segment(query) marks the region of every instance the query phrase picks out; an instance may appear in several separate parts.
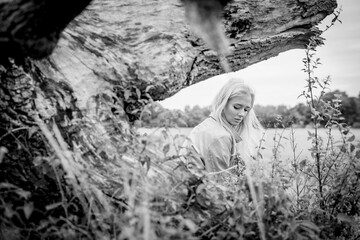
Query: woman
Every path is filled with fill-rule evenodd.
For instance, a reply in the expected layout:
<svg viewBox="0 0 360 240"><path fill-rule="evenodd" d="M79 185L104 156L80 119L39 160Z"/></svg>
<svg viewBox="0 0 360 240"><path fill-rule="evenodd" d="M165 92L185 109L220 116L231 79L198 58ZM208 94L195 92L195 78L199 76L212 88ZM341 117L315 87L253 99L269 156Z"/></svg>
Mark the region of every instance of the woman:
<svg viewBox="0 0 360 240"><path fill-rule="evenodd" d="M228 81L220 90L217 94L212 105L212 111L209 117L194 128L189 135L185 145L189 153L186 163L190 168L194 165L211 173L224 172L237 169L236 173L240 174L245 165L243 160L248 159L255 153L256 147L259 143L262 128L253 110L255 95L253 89L249 86L245 84L243 80L237 78L233 78Z"/></svg>

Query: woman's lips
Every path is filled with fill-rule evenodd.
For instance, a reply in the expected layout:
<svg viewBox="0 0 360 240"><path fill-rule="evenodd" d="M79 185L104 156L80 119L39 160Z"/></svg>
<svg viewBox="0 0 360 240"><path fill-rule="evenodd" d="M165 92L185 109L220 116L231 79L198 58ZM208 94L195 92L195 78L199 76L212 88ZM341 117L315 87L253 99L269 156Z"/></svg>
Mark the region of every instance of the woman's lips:
<svg viewBox="0 0 360 240"><path fill-rule="evenodd" d="M237 121L238 123L242 121L242 118L236 118L234 119L236 123Z"/></svg>

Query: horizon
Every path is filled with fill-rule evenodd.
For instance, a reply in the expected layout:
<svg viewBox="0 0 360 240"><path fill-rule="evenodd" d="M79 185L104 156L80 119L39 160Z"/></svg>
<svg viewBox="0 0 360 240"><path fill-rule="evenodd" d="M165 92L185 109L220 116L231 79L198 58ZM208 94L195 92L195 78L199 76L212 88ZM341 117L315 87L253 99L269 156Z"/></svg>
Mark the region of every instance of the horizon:
<svg viewBox="0 0 360 240"><path fill-rule="evenodd" d="M275 104L267 104L255 103L254 107L255 106L266 107L275 107L284 106L288 108L292 108L297 106L299 104L306 104L305 99L304 101L300 101L293 105L282 104L273 105ZM188 106L191 108L198 106L198 107L203 108L211 108L212 102L211 102L207 105L202 105L196 104L190 105L186 105L182 108L169 108L163 105L160 101L155 101L158 102L164 108L170 110L179 110L184 111L187 106ZM360 92L358 96L350 96L346 91L342 91L338 89L335 89L330 92L338 91L337 90L345 93L349 98L353 97L356 98L360 98Z"/></svg>
<svg viewBox="0 0 360 240"><path fill-rule="evenodd" d="M197 105L201 107L210 106L213 99L218 90L225 82L229 74L243 79L253 87L256 93L256 97L255 104L263 106L271 105L276 106L284 105L288 107L293 107L300 103L305 103L305 99L297 97L305 90L306 82L306 74L302 71L303 65L302 59L305 57L305 49L295 49L281 53L277 56L260 62L241 70L216 76L190 86L183 89L171 97L159 102L164 108L171 109L184 109L186 105L193 106ZM330 75L331 80L329 92L337 90L344 92L350 97L358 97L360 93L360 70L357 65L360 63L360 16L358 13L360 10L360 1L342 0L338 0L338 9L343 6L338 19L343 23L337 22L321 36L325 38L324 45L318 47L316 53L315 57L320 58L321 64L316 71L315 74L319 79L323 79ZM326 25L330 23L334 16L330 14L319 26L320 29L324 29Z"/></svg>

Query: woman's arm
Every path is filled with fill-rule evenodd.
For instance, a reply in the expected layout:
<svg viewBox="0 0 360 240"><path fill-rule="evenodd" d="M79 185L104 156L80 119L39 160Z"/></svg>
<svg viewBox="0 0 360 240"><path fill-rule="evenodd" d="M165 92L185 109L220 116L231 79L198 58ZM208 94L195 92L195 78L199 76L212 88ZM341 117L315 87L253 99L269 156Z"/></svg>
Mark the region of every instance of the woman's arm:
<svg viewBox="0 0 360 240"><path fill-rule="evenodd" d="M204 149L204 153L203 155L206 169L210 172L216 172L224 170L230 167L230 160L232 156L232 145L231 138L227 137L221 137L219 138L213 139L210 143L207 149Z"/></svg>

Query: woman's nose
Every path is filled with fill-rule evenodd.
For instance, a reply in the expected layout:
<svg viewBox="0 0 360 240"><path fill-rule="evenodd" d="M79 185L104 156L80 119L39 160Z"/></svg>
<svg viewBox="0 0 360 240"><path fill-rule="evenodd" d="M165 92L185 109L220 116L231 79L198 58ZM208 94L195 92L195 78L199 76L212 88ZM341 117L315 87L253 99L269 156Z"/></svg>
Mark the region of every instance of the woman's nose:
<svg viewBox="0 0 360 240"><path fill-rule="evenodd" d="M245 114L245 113L244 109L243 109L239 110L239 111L237 115L242 116L242 118Z"/></svg>

